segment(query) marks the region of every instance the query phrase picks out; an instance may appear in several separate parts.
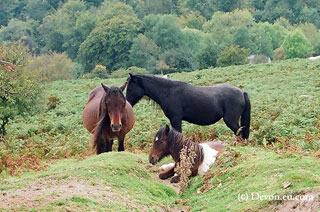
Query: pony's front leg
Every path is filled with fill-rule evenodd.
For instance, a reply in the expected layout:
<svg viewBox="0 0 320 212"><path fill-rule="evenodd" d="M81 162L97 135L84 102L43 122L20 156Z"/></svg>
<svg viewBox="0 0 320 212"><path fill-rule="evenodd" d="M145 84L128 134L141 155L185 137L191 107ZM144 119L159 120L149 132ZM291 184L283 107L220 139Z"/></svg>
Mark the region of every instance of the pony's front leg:
<svg viewBox="0 0 320 212"><path fill-rule="evenodd" d="M113 141L113 139L108 139L106 148L106 152L112 151Z"/></svg>
<svg viewBox="0 0 320 212"><path fill-rule="evenodd" d="M118 151L121 152L119 151L124 151L125 150L124 147L124 142L125 136L119 136L118 139L118 144L119 142L118 147Z"/></svg>
<svg viewBox="0 0 320 212"><path fill-rule="evenodd" d="M175 118L171 118L170 121L171 124L173 128L179 132L182 132L182 119L177 117L173 117Z"/></svg>
<svg viewBox="0 0 320 212"><path fill-rule="evenodd" d="M160 173L159 176L159 178L165 180L163 179L168 179L170 177L174 176L175 172L174 171L174 167L176 166L174 166L165 171Z"/></svg>

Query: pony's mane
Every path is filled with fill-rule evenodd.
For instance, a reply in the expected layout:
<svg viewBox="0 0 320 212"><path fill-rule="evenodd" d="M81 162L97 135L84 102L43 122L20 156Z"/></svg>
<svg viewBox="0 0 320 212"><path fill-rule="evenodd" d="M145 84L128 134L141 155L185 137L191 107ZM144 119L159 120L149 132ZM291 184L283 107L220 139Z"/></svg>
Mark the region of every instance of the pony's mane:
<svg viewBox="0 0 320 212"><path fill-rule="evenodd" d="M170 144L170 148L174 158L180 158L180 151L184 148L182 147L187 146L189 149L192 145L193 147L195 152L196 152L197 157L195 160L197 164L203 160L203 151L202 147L198 144L187 138L181 133L177 131L174 129L170 129L168 137L168 140ZM165 127L162 129L165 130Z"/></svg>

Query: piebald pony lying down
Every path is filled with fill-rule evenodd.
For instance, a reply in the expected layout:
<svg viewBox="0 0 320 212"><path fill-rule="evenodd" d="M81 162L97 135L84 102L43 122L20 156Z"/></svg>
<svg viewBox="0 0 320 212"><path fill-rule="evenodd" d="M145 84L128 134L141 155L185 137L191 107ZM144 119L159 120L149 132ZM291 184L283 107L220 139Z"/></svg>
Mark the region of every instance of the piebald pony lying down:
<svg viewBox="0 0 320 212"><path fill-rule="evenodd" d="M191 176L195 176L198 174L203 174L208 171L210 167L215 161L225 146L223 142L219 141L213 142L209 142L198 144L190 140L185 138L182 134L166 125L165 127L161 127L156 134L154 141L153 146L150 153L149 158L150 163L155 164L161 160L161 159L170 154L173 157L174 163L171 163L163 165L159 168L160 173L159 176L160 179L166 179L172 176L174 176L171 180L171 182L175 183L179 181L179 176L175 174L174 169L176 165L180 162L180 152L186 145L188 148L192 147L195 152L194 164L191 169L192 173Z"/></svg>

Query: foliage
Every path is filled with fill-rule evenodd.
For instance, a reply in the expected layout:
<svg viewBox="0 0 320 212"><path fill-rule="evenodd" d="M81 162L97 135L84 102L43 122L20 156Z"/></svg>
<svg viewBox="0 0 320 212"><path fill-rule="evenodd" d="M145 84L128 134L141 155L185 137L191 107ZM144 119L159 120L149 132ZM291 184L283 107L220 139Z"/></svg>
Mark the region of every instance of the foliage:
<svg viewBox="0 0 320 212"><path fill-rule="evenodd" d="M241 48L238 46L232 46L225 49L221 52L217 61L217 64L220 66L239 65L246 64L247 62L247 58L249 54L249 50L247 49Z"/></svg>
<svg viewBox="0 0 320 212"><path fill-rule="evenodd" d="M159 59L160 54L161 50L160 47L157 46L153 40L149 38L142 34L139 34L133 41L132 46L130 50L130 63L131 65L147 69L149 73L156 73L156 64Z"/></svg>
<svg viewBox="0 0 320 212"><path fill-rule="evenodd" d="M34 57L32 58L26 67L27 70L33 70L33 72L37 74L37 75L41 81L50 82L58 80L73 79L75 76L75 65L69 57L64 53L60 54L61 53L53 53L51 54L44 54L40 56Z"/></svg>
<svg viewBox="0 0 320 212"><path fill-rule="evenodd" d="M32 52L39 53L40 49L40 45L38 39L38 33L37 28L40 24L36 21L31 19L26 20L28 21L23 21L16 19L11 19L8 24L7 26L1 28L0 33L0 43L6 43L10 44L19 41L29 48Z"/></svg>
<svg viewBox="0 0 320 212"><path fill-rule="evenodd" d="M84 41L91 31L95 26L96 21L94 15L90 12L86 10L86 6L84 2L79 0L70 0L59 9L53 14L45 17L42 24L39 28L40 33L45 43L45 47L49 50L59 52L59 53L66 52L70 58L74 60L77 56L80 44Z"/></svg>
<svg viewBox="0 0 320 212"><path fill-rule="evenodd" d="M99 24L97 26L89 35L85 41L81 44L78 55L79 62L84 66L86 72L89 72L96 64L100 64L106 66L108 70L112 71L122 67L127 67L129 59L129 51L132 45L133 39L137 36L141 29L142 25L141 21L134 17L127 16L115 17L111 19L106 20Z"/></svg>
<svg viewBox="0 0 320 212"><path fill-rule="evenodd" d="M285 52L286 56L286 58L290 58L303 57L307 56L307 54L311 54L312 52L312 47L310 43L301 31L302 30L296 30L288 34L283 44L283 48Z"/></svg>
<svg viewBox="0 0 320 212"><path fill-rule="evenodd" d="M55 109L60 103L61 102L59 98L56 96L53 95L48 97L48 101L47 106L49 111L50 110Z"/></svg>
<svg viewBox="0 0 320 212"><path fill-rule="evenodd" d="M119 69L115 71L112 72L109 76L109 78L125 78L129 76L129 73L134 74L145 74L147 73L146 69L133 66L126 69Z"/></svg>
<svg viewBox="0 0 320 212"><path fill-rule="evenodd" d="M108 74L109 74L105 66L101 65L96 65L94 69L89 73L85 73L87 74L83 75L83 78L91 79L96 78L105 79L103 78L108 78Z"/></svg>
<svg viewBox="0 0 320 212"><path fill-rule="evenodd" d="M278 47L280 48L275 49L273 55L273 59L276 60L281 60L285 59L285 53L283 48L282 47Z"/></svg>
<svg viewBox="0 0 320 212"><path fill-rule="evenodd" d="M185 15L181 16L178 18L178 22L182 27L182 28L186 27L200 30L202 29L202 25L204 24L206 20L199 12L195 11L191 11L191 12Z"/></svg>
<svg viewBox="0 0 320 212"><path fill-rule="evenodd" d="M315 55L320 55L320 32L314 25L310 23L305 23L307 24L301 24L299 25L299 29L301 29L303 33L310 42L311 46L312 44L314 56Z"/></svg>
<svg viewBox="0 0 320 212"><path fill-rule="evenodd" d="M0 46L0 118L1 122L0 129L0 134L5 136L6 132L6 126L10 120L15 118L15 116L20 115L24 115L24 112L28 112L35 108L36 103L39 99L40 87L31 72L22 69L26 63L27 52L25 47L20 44L16 44L9 47Z"/></svg>

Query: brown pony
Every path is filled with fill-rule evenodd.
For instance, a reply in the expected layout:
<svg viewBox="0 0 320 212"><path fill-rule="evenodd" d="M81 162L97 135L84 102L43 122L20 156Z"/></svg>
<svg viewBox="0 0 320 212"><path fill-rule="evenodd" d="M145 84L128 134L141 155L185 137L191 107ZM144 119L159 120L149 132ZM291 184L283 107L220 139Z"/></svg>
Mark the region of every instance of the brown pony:
<svg viewBox="0 0 320 212"><path fill-rule="evenodd" d="M123 93L127 83L120 87L113 86L109 87L103 84L101 87L97 87L91 91L89 95L89 99L84 109L82 118L84 124L88 131L93 134L92 142L92 146L96 151L97 155L104 152L112 151L113 139L115 137L117 137L119 142L118 151L124 151L124 142L125 136L133 127L135 121L134 114L132 107L125 97Z"/></svg>
<svg viewBox="0 0 320 212"><path fill-rule="evenodd" d="M149 162L154 165L162 159L170 154L172 157L175 163L167 164L161 166L160 170L162 171L159 175L159 179L166 179L170 177L174 176L171 180L172 183L177 183L179 180L179 176L175 174L174 169L180 161L180 152L186 145L189 150L192 147L195 153L194 163L191 169L191 176L195 176L198 174L204 174L210 167L214 163L216 158L221 152L225 145L221 141L201 143L201 144L196 143L184 137L183 134L173 129L170 129L168 125L164 126L166 127L161 127L156 134L154 141L153 146L150 152L149 158Z"/></svg>

